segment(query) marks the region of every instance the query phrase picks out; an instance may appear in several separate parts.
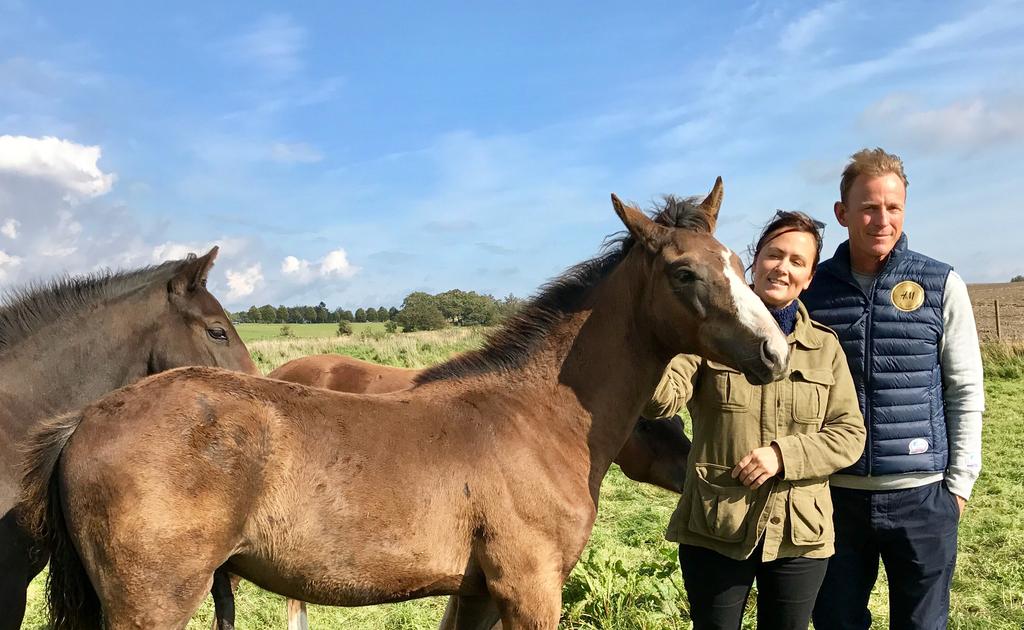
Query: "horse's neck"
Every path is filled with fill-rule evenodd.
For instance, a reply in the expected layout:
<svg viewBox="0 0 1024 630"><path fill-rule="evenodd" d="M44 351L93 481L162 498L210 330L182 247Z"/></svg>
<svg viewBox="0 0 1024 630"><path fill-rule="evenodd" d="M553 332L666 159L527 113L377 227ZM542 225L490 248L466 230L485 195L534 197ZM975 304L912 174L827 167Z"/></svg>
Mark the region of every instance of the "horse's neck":
<svg viewBox="0 0 1024 630"><path fill-rule="evenodd" d="M551 362L560 366L557 376L559 387L568 389L566 416L580 423L581 435L585 435L591 462L591 484L595 492L614 457L622 448L634 427L641 409L653 393L670 357L657 344L644 317L645 312L638 294L642 289L636 279L648 276L636 267L644 263L636 253L626 258L594 291L590 310L569 318L555 337L563 340L560 360Z"/></svg>
<svg viewBox="0 0 1024 630"><path fill-rule="evenodd" d="M0 396L4 409L0 411L0 420L13 437L20 437L41 419L80 407L110 391L144 377L147 373L152 340L148 338L154 327L146 325L154 316L155 302L140 291L132 295L112 300L98 307L86 308L42 326L0 356Z"/></svg>

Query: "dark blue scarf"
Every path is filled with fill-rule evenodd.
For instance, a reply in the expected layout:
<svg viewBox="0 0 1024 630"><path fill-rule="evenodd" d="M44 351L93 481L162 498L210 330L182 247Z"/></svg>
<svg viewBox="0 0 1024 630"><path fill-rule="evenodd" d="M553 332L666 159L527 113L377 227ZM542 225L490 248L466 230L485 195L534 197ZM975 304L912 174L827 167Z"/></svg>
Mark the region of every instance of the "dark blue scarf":
<svg viewBox="0 0 1024 630"><path fill-rule="evenodd" d="M794 299L788 306L777 309L773 309L769 307L769 311L778 324L782 331L787 335L792 334L795 328L796 321L798 310L798 303Z"/></svg>

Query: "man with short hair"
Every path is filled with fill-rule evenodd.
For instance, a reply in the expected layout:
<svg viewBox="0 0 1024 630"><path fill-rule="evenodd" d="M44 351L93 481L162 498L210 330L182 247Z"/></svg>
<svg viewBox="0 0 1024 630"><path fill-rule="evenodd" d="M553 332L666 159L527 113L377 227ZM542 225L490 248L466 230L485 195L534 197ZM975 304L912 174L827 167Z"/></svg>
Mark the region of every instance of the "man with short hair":
<svg viewBox="0 0 1024 630"><path fill-rule="evenodd" d="M973 312L964 281L948 265L908 249L907 236L903 233L907 180L901 159L878 148L855 153L843 173L834 215L850 236L829 260L822 262L809 289L801 297L813 319L831 327L839 336L853 374L867 428L865 451L857 463L831 477L837 547L816 602L813 619L816 630L867 629L872 621L867 605L878 571L879 557L884 562L889 584L890 627L904 629L945 629L948 620L949 594L956 557L958 523L981 468L981 430L984 401L982 366Z"/></svg>

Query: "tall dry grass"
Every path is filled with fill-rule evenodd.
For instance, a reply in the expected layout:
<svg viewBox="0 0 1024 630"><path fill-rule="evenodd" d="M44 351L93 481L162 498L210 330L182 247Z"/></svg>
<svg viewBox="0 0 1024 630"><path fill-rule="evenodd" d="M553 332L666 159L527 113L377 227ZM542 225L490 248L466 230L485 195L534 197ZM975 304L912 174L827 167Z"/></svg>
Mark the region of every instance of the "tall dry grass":
<svg viewBox="0 0 1024 630"><path fill-rule="evenodd" d="M986 378L1017 379L1024 378L1024 342L1018 341L989 341L981 344L982 357Z"/></svg>

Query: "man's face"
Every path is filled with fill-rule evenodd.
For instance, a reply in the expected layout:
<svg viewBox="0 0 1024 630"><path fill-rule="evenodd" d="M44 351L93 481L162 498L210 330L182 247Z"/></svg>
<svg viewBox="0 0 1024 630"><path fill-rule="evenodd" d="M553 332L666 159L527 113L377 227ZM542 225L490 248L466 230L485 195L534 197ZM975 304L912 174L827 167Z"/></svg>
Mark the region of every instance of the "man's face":
<svg viewBox="0 0 1024 630"><path fill-rule="evenodd" d="M839 223L848 229L852 261L856 263L879 262L889 255L903 231L906 190L904 183L898 175L890 173L878 177L863 175L858 176L849 190L846 203L840 202L835 203L835 213Z"/></svg>

